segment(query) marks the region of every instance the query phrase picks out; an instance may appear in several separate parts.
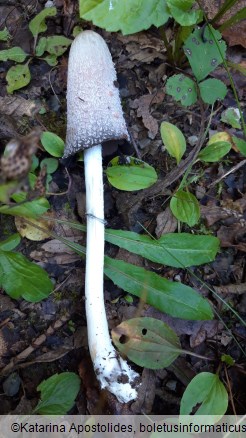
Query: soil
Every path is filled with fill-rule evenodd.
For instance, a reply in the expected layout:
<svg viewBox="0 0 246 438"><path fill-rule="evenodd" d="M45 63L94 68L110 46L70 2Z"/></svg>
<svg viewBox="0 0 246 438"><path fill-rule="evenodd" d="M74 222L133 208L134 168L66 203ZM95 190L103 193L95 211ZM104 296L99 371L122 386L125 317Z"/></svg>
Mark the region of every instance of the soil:
<svg viewBox="0 0 246 438"><path fill-rule="evenodd" d="M53 374L71 370L81 376L81 388L74 407L69 413L76 414L164 414L178 414L181 398L188 383L200 371L216 372L220 366L220 376L229 393L228 414L245 414L245 349L246 331L243 322L246 312L246 267L245 263L246 183L244 158L235 147L220 163L194 164L191 176L197 177L189 187L191 192L196 195L201 207L201 221L194 227L178 223L168 208L170 196L177 190L184 172L194 158L200 138L201 126L209 127L208 135L222 131L242 136L241 132L223 123L220 116L226 108L237 105L224 69L219 67L213 75L228 84L229 90L223 102L216 103L210 125L211 107L198 103L188 108L182 107L165 93L165 80L177 71L168 61L165 47L158 28L123 37L121 33L109 33L83 21L82 29L93 29L104 37L110 49L118 75L118 84L128 128L132 139L131 144L117 145L104 156L105 168L114 155L136 155L155 168L158 175L158 183L151 188L137 192L121 192L111 186L105 175L105 217L109 228L129 230L141 233L145 230L157 238L166 233L182 231L197 234L212 234L221 240L221 249L213 262L187 270L158 265L106 243L106 254L146 268L170 280L180 281L192 287L209 300L217 316L211 321L186 321L166 315L146 304L142 305L136 297L129 301L127 294L105 278L105 299L109 328L113 328L123 321L136 316L154 317L167 323L178 335L183 348L214 360L205 360L187 355L181 356L168 368L153 371L131 364L141 375L141 390L137 401L126 405L119 404L111 394L99 389L88 352L84 298L85 261L52 238L34 242L24 237L17 250L45 269L54 283L54 291L47 299L37 303L12 299L0 288L0 345L4 346L0 358L0 414L30 413L39 400L38 385ZM6 89L6 72L13 63L9 61L0 63L0 154L10 138L24 138L37 127L53 132L65 139L66 133L66 83L68 51L65 51L54 68L41 59L33 58L30 64L31 80L29 85L8 96ZM85 192L83 162L74 159L59 160L59 166L52 178L47 196L50 203L53 217L85 223ZM19 46L32 55L33 39L27 24L44 6L45 1L7 1L0 1L0 31L6 24L13 38L8 47ZM56 0L57 16L47 20L48 28L45 35L62 35L72 39L72 30L79 24L77 0ZM188 141L186 154L179 167L164 149L159 128L164 120L179 126ZM243 110L245 106L245 76L237 70L230 70ZM56 234L70 237L84 246L84 234L67 226L55 224L53 230ZM0 240L16 232L15 218L1 215ZM245 68L244 50L239 44L227 47L229 60ZM231 355L235 362L234 366L220 365L222 355ZM39 143L36 154L40 160L49 156ZM167 23L166 33L171 40L174 30L173 23ZM227 308L217 296L219 296L237 312L241 319ZM6 48L6 43L0 42L0 49ZM39 190L45 189L41 179ZM184 64L183 69L188 72L188 66ZM213 287L217 295L210 292Z"/></svg>

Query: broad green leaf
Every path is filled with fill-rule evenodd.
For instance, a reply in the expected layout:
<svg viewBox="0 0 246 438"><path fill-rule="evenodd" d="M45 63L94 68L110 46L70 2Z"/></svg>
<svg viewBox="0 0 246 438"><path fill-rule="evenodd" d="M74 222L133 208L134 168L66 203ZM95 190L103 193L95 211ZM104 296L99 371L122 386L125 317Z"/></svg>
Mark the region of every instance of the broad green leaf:
<svg viewBox="0 0 246 438"><path fill-rule="evenodd" d="M198 81L200 81L205 78L210 73L219 65L223 62L223 58L225 58L226 48L225 41L221 40L221 36L220 32L212 28L213 26L207 25L204 33L204 37L202 37L202 29L195 29L186 41L184 45L184 51L188 59L191 66L192 70ZM218 49L217 44L219 45L220 50Z"/></svg>
<svg viewBox="0 0 246 438"><path fill-rule="evenodd" d="M156 172L154 168L148 164L138 159L131 157L125 157L127 164L120 164L121 157L115 157L109 164L106 171L106 174L111 185L115 187L120 190L133 191L147 188L154 184L157 180L157 176Z"/></svg>
<svg viewBox="0 0 246 438"><path fill-rule="evenodd" d="M200 209L199 204L196 198L192 193L186 192L182 190L178 190L172 198L170 202L170 208L174 216L179 220L187 224L191 227L198 223L200 216Z"/></svg>
<svg viewBox="0 0 246 438"><path fill-rule="evenodd" d="M27 55L20 47L13 47L13 48L5 50L0 51L0 61L5 61L10 60L18 62L22 62L26 59Z"/></svg>
<svg viewBox="0 0 246 438"><path fill-rule="evenodd" d="M0 250L0 285L12 298L16 299L23 298L28 301L33 302L38 302L46 298L50 294L53 289L53 285L46 272L42 268L31 262L21 254L7 251Z"/></svg>
<svg viewBox="0 0 246 438"><path fill-rule="evenodd" d="M45 150L51 155L55 157L62 157L64 152L64 141L57 135L51 132L47 131L42 133L41 138L41 142Z"/></svg>
<svg viewBox="0 0 246 438"><path fill-rule="evenodd" d="M72 372L65 372L53 375L49 378L41 382L37 388L38 391L41 391L41 399L38 404L34 409L33 413L38 413L42 415L63 415L67 414L70 409L74 406L76 398L80 389L80 379L78 375Z"/></svg>
<svg viewBox="0 0 246 438"><path fill-rule="evenodd" d="M104 0L100 2L94 2L95 6L94 8L92 2L88 2L83 9L83 5L82 0L80 0L80 17L86 20L92 21L94 25L98 26L112 32L122 31L123 35L132 34L151 27L151 25L158 27L166 23L170 15L169 15L166 4L166 0L116 0Z"/></svg>
<svg viewBox="0 0 246 438"><path fill-rule="evenodd" d="M216 162L220 160L230 151L231 147L231 143L224 141L217 141L219 142L212 143L207 146L199 153L198 158L200 160L206 162Z"/></svg>
<svg viewBox="0 0 246 438"><path fill-rule="evenodd" d="M239 110L238 108L230 107L223 111L221 115L221 121L231 126L236 129L241 129L241 124L240 119L241 119Z"/></svg>
<svg viewBox="0 0 246 438"><path fill-rule="evenodd" d="M197 95L196 86L195 82L191 79L187 77L186 78L183 74L179 74L173 76L169 78L166 84L166 93L174 97L176 101L180 101L183 106L189 106L194 104L197 100Z"/></svg>
<svg viewBox="0 0 246 438"><path fill-rule="evenodd" d="M41 170L44 166L46 166L46 170L47 174L51 174L55 172L57 170L59 163L58 165L58 160L54 158L45 158L45 159L41 161L40 166Z"/></svg>
<svg viewBox="0 0 246 438"><path fill-rule="evenodd" d="M0 30L0 41L9 41L7 40L11 37L10 36L9 32L6 26L1 32Z"/></svg>
<svg viewBox="0 0 246 438"><path fill-rule="evenodd" d="M80 15L81 17L86 13L92 9L93 9L98 5L104 1L105 0L79 0L79 5Z"/></svg>
<svg viewBox="0 0 246 438"><path fill-rule="evenodd" d="M37 46L36 44L35 53L37 57L39 57L43 55L45 51L46 47L47 39L46 37L41 37L39 40Z"/></svg>
<svg viewBox="0 0 246 438"><path fill-rule="evenodd" d="M44 198L41 198L31 201L24 202L23 204L11 206L6 205L0 206L0 213L3 214L7 214L15 216L22 216L31 218L35 218L40 215L44 214L48 210L50 206L48 200Z"/></svg>
<svg viewBox="0 0 246 438"><path fill-rule="evenodd" d="M246 156L246 141L242 139L235 136L233 136L232 139L235 145L244 156Z"/></svg>
<svg viewBox="0 0 246 438"><path fill-rule="evenodd" d="M46 46L45 50L51 54L51 55L55 55L57 57L62 55L72 43L72 40L69 39L61 35L53 35L55 36L51 36L47 37L46 42Z"/></svg>
<svg viewBox="0 0 246 438"><path fill-rule="evenodd" d="M3 203L7 203L9 200L9 196L10 198L11 193L13 193L14 189L18 187L18 181L12 181L5 184L0 184L0 202Z"/></svg>
<svg viewBox="0 0 246 438"><path fill-rule="evenodd" d="M172 157L176 158L177 163L178 165L186 149L186 141L184 136L182 132L174 125L170 123L166 122L162 122L160 130L163 143L168 152Z"/></svg>
<svg viewBox="0 0 246 438"><path fill-rule="evenodd" d="M167 5L169 9L172 16L175 20L178 23L182 26L190 26L195 24L202 20L203 14L203 12L199 9L195 9L193 10L191 9L195 1L191 0L167 0Z"/></svg>
<svg viewBox="0 0 246 438"><path fill-rule="evenodd" d="M217 422L226 412L228 405L228 395L225 387L218 377L218 375L207 372L202 372L193 378L191 382L188 385L185 391L181 400L180 411L180 415L189 415L198 404L202 404L197 410L195 415L210 415L215 417Z"/></svg>
<svg viewBox="0 0 246 438"><path fill-rule="evenodd" d="M29 84L30 80L31 80L31 76L29 68L28 63L27 64L21 65L12 66L8 71L6 77L7 83L8 81L7 89L8 93L12 94L13 92L14 91L24 87Z"/></svg>
<svg viewBox="0 0 246 438"><path fill-rule="evenodd" d="M226 95L228 90L227 89L226 85L221 81L217 79L206 79L206 80L200 83L199 84L200 93L202 98L205 103L210 104L214 104L216 100L223 100Z"/></svg>
<svg viewBox="0 0 246 438"><path fill-rule="evenodd" d="M112 330L112 340L116 347L122 354L127 356L131 361L142 367L145 367L151 369L159 369L167 367L183 352L176 334L166 323L154 318L142 317L144 318L134 318L123 322Z"/></svg>
<svg viewBox="0 0 246 438"><path fill-rule="evenodd" d="M172 233L163 235L159 240L155 240L147 235L141 235L134 232L119 230L105 229L105 239L106 241L146 258L154 262L170 266L183 268L186 267L199 265L213 261L219 249L219 239L212 236L193 235L188 233Z"/></svg>
<svg viewBox="0 0 246 438"><path fill-rule="evenodd" d="M213 315L209 303L191 288L181 283L168 281L167 279L163 278L152 272L148 271L143 268L124 262L120 260L112 259L106 256L104 270L105 274L119 287L133 295L137 296L144 301L163 312L182 319L201 320L212 319Z"/></svg>
<svg viewBox="0 0 246 438"><path fill-rule="evenodd" d="M17 233L15 233L5 240L4 241L0 241L0 250L5 251L11 251L18 246L21 240L20 235Z"/></svg>
<svg viewBox="0 0 246 438"><path fill-rule="evenodd" d="M29 28L35 38L38 34L46 31L47 30L47 26L44 20L48 17L55 16L58 10L54 7L47 7L49 8L45 8L31 20L29 24Z"/></svg>

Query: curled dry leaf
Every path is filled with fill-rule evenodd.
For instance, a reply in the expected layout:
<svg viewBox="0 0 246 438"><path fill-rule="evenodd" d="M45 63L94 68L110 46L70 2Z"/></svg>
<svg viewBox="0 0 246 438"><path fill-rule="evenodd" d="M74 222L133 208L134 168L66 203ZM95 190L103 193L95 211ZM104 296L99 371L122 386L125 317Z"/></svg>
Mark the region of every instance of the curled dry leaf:
<svg viewBox="0 0 246 438"><path fill-rule="evenodd" d="M137 116L142 118L144 126L149 130L148 134L150 138L154 139L159 131L159 127L158 122L151 114L151 106L154 104L158 104L163 102L165 94L163 91L159 91L153 95L144 95L139 98L134 100L130 105L132 109L137 109Z"/></svg>
<svg viewBox="0 0 246 438"><path fill-rule="evenodd" d="M155 231L157 238L160 238L163 234L176 232L175 231L177 227L177 220L173 215L169 207L167 207L164 211L158 214L156 219L157 223L157 225Z"/></svg>

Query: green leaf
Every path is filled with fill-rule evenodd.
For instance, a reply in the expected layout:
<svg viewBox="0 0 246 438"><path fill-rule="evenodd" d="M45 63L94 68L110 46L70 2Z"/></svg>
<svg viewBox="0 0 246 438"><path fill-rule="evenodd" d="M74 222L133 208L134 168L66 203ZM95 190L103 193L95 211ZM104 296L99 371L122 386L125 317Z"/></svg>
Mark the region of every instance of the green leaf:
<svg viewBox="0 0 246 438"><path fill-rule="evenodd" d="M35 38L38 34L46 31L47 30L47 26L44 20L48 17L55 16L58 10L54 7L47 7L49 8L45 8L31 20L29 24L29 28Z"/></svg>
<svg viewBox="0 0 246 438"><path fill-rule="evenodd" d="M46 56L42 59L45 60L50 66L54 66L57 65L58 61L56 55L52 55L50 54Z"/></svg>
<svg viewBox="0 0 246 438"><path fill-rule="evenodd" d="M46 298L50 294L53 289L53 285L46 272L40 267L33 263L32 263L21 254L3 250L0 249L0 285L12 298L17 299L21 297L30 302L38 302Z"/></svg>
<svg viewBox="0 0 246 438"><path fill-rule="evenodd" d="M232 139L236 147L238 148L242 155L246 156L246 141L235 136L233 136Z"/></svg>
<svg viewBox="0 0 246 438"><path fill-rule="evenodd" d="M4 205L0 207L0 213L3 214L7 214L15 216L22 216L31 218L35 218L40 215L44 214L48 210L50 206L48 200L44 198L40 198L32 201L23 202L25 203L19 205L13 206Z"/></svg>
<svg viewBox="0 0 246 438"><path fill-rule="evenodd" d="M237 108L230 107L223 111L221 117L221 121L231 126L236 129L241 129L241 125L240 118L241 120L239 109Z"/></svg>
<svg viewBox="0 0 246 438"><path fill-rule="evenodd" d="M41 391L41 399L38 404L34 409L33 413L38 413L42 415L63 415L67 413L74 406L76 398L80 389L80 379L78 375L72 372L64 372L59 374L56 374L45 380L41 382L37 388L38 391Z"/></svg>
<svg viewBox="0 0 246 438"><path fill-rule="evenodd" d="M186 41L184 47L184 51L188 59L191 66L192 70L198 81L200 81L205 78L210 73L219 65L223 62L223 58L225 58L226 48L226 44L221 38L220 32L214 29L209 25L207 25L204 34L204 38L202 38L202 29L195 29ZM220 50L218 49L217 44L219 45Z"/></svg>
<svg viewBox="0 0 246 438"><path fill-rule="evenodd" d="M94 25L98 26L112 32L122 31L123 35L132 34L151 27L151 25L158 27L166 23L169 17L166 4L166 0L130 0L106 0L95 2L87 2L83 8L83 1L80 0L80 17L86 20L92 21ZM93 7L93 3L96 5Z"/></svg>
<svg viewBox="0 0 246 438"><path fill-rule="evenodd" d="M42 133L41 138L41 142L45 150L51 155L55 157L62 157L64 152L64 141L57 135L51 132L47 131Z"/></svg>
<svg viewBox="0 0 246 438"><path fill-rule="evenodd" d="M176 101L180 101L181 102L183 106L189 106L194 104L197 100L197 95L196 86L195 82L191 79L187 77L186 78L183 74L179 74L171 77L167 80L166 87L166 93L174 97Z"/></svg>
<svg viewBox="0 0 246 438"><path fill-rule="evenodd" d="M206 80L200 83L199 82L199 87L201 95L202 98L204 102L210 104L214 104L216 100L223 100L226 95L228 90L227 89L226 85L221 81L217 79L206 79Z"/></svg>
<svg viewBox="0 0 246 438"><path fill-rule="evenodd" d="M225 363L230 366L233 366L235 364L235 360L232 357L232 356L225 354L224 353L221 357L221 361Z"/></svg>
<svg viewBox="0 0 246 438"><path fill-rule="evenodd" d="M141 235L134 232L119 230L105 229L105 240L122 248L146 258L154 262L170 266L183 268L186 267L199 265L213 261L219 249L219 239L212 236L193 235L188 233L172 233L163 235L159 240L155 240L147 235Z"/></svg>
<svg viewBox="0 0 246 438"><path fill-rule="evenodd" d="M72 43L72 40L69 39L61 35L55 35L53 36L47 37L46 42L46 46L45 50L51 54L56 56L57 57L62 55Z"/></svg>
<svg viewBox="0 0 246 438"><path fill-rule="evenodd" d="M189 415L196 406L198 404L202 404L201 405L196 412L196 415L210 415L215 417L217 422L226 412L228 405L228 395L225 387L217 375L207 372L202 372L193 378L191 382L188 385L185 391L181 400L180 411L180 415Z"/></svg>
<svg viewBox="0 0 246 438"><path fill-rule="evenodd" d="M206 162L216 162L220 160L230 151L231 147L231 143L224 141L218 141L207 146L199 153L198 158L200 160Z"/></svg>
<svg viewBox="0 0 246 438"><path fill-rule="evenodd" d="M37 45L36 46L35 53L37 57L39 57L43 55L45 51L46 47L47 39L46 37L41 37L39 40Z"/></svg>
<svg viewBox="0 0 246 438"><path fill-rule="evenodd" d="M144 318L134 318L123 322L112 330L112 340L116 347L122 354L127 356L131 361L142 367L145 367L151 369L159 369L167 367L183 352L176 334L166 323L154 318L142 317Z"/></svg>
<svg viewBox="0 0 246 438"><path fill-rule="evenodd" d="M162 122L160 130L163 143L168 152L172 157L176 158L177 163L178 165L186 149L186 141L184 136L182 132L174 125L170 123L166 122Z"/></svg>
<svg viewBox="0 0 246 438"><path fill-rule="evenodd" d="M57 170L58 166L58 160L54 158L46 158L40 163L40 167L41 169L45 166L46 166L46 170L47 174L51 174L55 172Z"/></svg>
<svg viewBox="0 0 246 438"><path fill-rule="evenodd" d="M79 0L79 5L80 15L81 17L89 11L93 9L105 0Z"/></svg>
<svg viewBox="0 0 246 438"><path fill-rule="evenodd" d="M6 26L4 29L5 30L0 31L0 41L9 41L7 40L11 37L10 36L9 32Z"/></svg>
<svg viewBox="0 0 246 438"><path fill-rule="evenodd" d="M170 208L174 216L179 220L183 222L188 224L190 227L195 225L199 221L200 215L200 209L199 204L195 196L191 193L180 190L175 193L170 202Z"/></svg>
<svg viewBox="0 0 246 438"><path fill-rule="evenodd" d="M8 71L6 77L7 83L8 81L7 89L8 93L12 94L13 92L14 91L24 87L29 84L30 80L31 80L31 76L29 68L28 63L27 64L21 65L12 66Z"/></svg>
<svg viewBox="0 0 246 438"><path fill-rule="evenodd" d="M5 251L11 251L18 246L21 240L20 235L17 233L16 233L12 235L7 239L3 241L0 241L0 250Z"/></svg>
<svg viewBox="0 0 246 438"><path fill-rule="evenodd" d="M178 23L182 26L190 26L195 24L202 20L203 14L203 12L199 9L193 10L191 9L195 1L191 0L167 0L167 5L169 9L172 16L175 20Z"/></svg>
<svg viewBox="0 0 246 438"><path fill-rule="evenodd" d="M18 62L22 62L26 59L27 55L20 47L13 47L13 48L5 50L0 51L0 61L5 61L10 60Z"/></svg>
<svg viewBox="0 0 246 438"><path fill-rule="evenodd" d="M184 319L197 320L203 320L212 319L213 315L209 303L191 288L181 283L172 282L140 267L116 259L112 259L106 256L105 261L104 272L117 286L130 293L140 298L145 302L160 310L172 316Z"/></svg>
<svg viewBox="0 0 246 438"><path fill-rule="evenodd" d="M133 191L147 188L154 184L157 180L157 176L156 172L154 168L148 164L138 159L131 157L125 157L128 164L120 164L121 157L115 157L109 164L106 171L106 174L111 185L115 187L120 190Z"/></svg>

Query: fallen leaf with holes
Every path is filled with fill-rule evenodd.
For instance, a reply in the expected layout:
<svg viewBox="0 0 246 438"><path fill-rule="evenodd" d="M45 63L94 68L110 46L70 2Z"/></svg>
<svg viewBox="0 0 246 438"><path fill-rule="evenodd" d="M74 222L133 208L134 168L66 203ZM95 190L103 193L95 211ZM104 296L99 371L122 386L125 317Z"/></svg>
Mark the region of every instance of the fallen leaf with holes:
<svg viewBox="0 0 246 438"><path fill-rule="evenodd" d="M177 227L177 220L173 215L169 207L167 207L164 211L158 214L156 219L157 225L155 231L157 238L159 238L163 235L167 233L174 233Z"/></svg>
<svg viewBox="0 0 246 438"><path fill-rule="evenodd" d="M159 125L157 120L150 113L152 105L157 104L163 102L165 94L163 91L159 91L154 95L149 94L141 96L141 97L130 102L130 107L137 110L137 116L142 118L144 126L149 130L148 134L151 139L154 139L159 131Z"/></svg>
<svg viewBox="0 0 246 438"><path fill-rule="evenodd" d="M52 221L48 221L41 218L37 220L32 219L28 219L33 225L27 222L25 218L16 216L15 219L15 224L18 231L21 236L33 241L41 241L49 238L50 236L49 230L50 231L51 231L53 226L53 222ZM38 228L36 228L41 226L42 230ZM45 214L48 215L48 213ZM34 226L36 225L37 227Z"/></svg>

